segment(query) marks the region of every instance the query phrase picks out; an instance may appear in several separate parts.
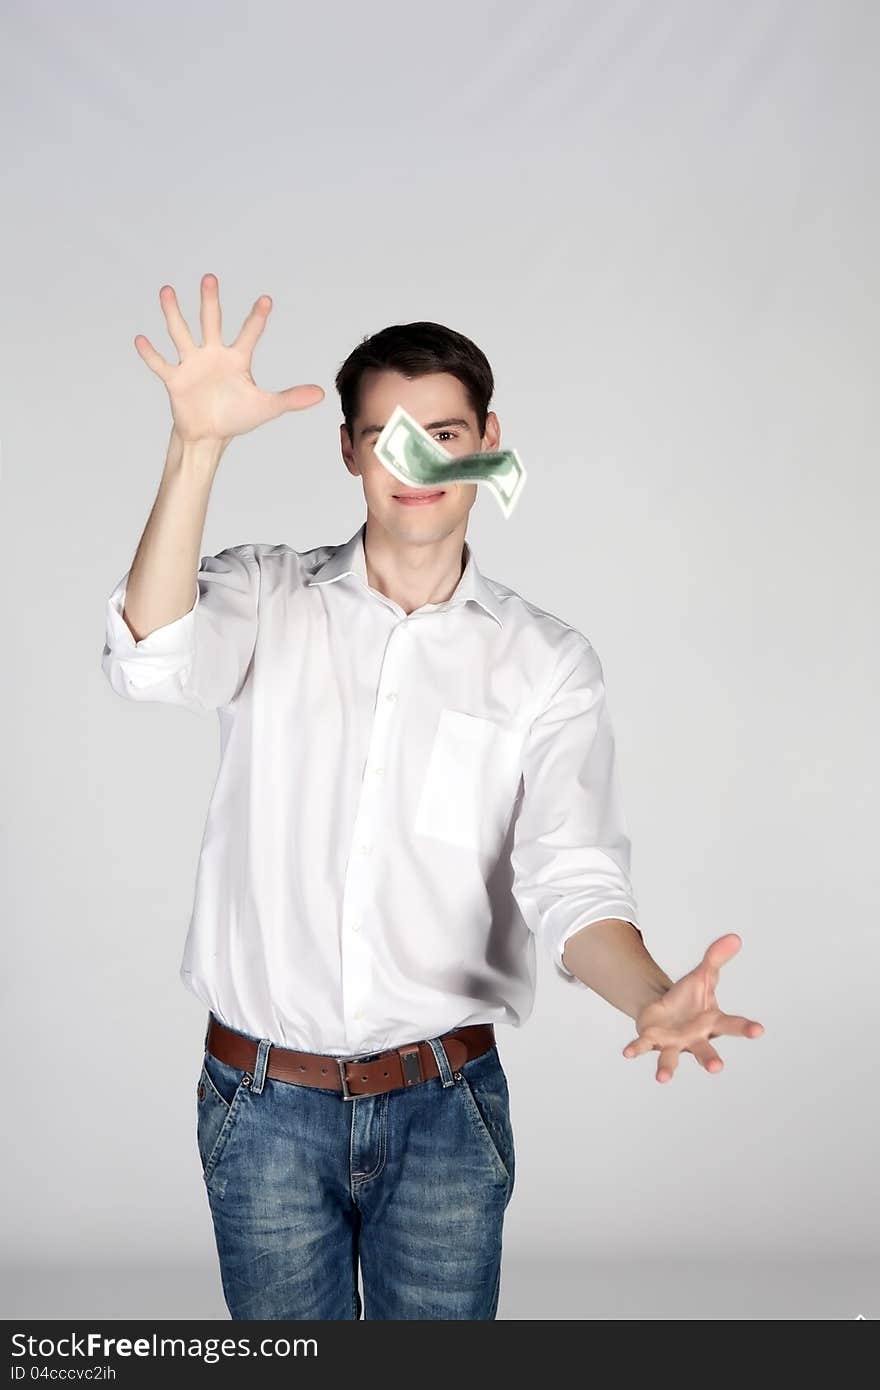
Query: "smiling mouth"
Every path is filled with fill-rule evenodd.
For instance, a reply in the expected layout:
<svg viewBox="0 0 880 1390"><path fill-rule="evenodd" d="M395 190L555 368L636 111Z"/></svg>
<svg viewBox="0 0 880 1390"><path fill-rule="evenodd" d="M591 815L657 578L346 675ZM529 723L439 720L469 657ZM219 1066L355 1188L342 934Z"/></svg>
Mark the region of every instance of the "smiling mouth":
<svg viewBox="0 0 880 1390"><path fill-rule="evenodd" d="M416 492L401 494L393 494L394 500L398 500L404 502L425 502L435 500L446 494L444 489L437 490L423 490Z"/></svg>

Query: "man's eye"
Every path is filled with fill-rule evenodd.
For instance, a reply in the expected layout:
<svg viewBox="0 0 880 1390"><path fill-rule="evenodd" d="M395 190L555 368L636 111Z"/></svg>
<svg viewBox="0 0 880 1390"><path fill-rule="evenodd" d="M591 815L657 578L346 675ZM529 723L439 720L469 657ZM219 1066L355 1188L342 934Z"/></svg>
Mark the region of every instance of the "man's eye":
<svg viewBox="0 0 880 1390"><path fill-rule="evenodd" d="M458 436L454 432L448 431L437 431L438 435L443 434L447 435L452 438L456 438Z"/></svg>

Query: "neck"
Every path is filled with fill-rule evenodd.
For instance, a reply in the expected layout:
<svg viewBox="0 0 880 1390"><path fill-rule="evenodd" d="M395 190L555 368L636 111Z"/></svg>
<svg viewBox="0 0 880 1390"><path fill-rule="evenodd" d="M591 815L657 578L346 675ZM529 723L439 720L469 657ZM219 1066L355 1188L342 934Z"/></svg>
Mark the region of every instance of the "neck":
<svg viewBox="0 0 880 1390"><path fill-rule="evenodd" d="M446 536L435 539L411 541L389 533L368 513L364 538L367 581L370 587L389 598L409 613L425 604L444 602L451 597L461 579L467 560L464 523Z"/></svg>

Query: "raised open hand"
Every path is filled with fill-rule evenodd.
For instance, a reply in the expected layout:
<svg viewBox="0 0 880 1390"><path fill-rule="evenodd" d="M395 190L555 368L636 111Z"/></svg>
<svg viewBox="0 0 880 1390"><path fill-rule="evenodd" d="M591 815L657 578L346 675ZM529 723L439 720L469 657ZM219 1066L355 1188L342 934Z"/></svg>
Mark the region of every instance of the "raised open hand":
<svg viewBox="0 0 880 1390"><path fill-rule="evenodd" d="M635 1020L638 1036L623 1049L623 1057L631 1058L652 1050L660 1050L655 1079L660 1083L671 1080L678 1064L680 1053L688 1050L709 1073L721 1072L725 1063L708 1040L721 1035L732 1035L759 1038L765 1029L759 1022L740 1016L723 1013L718 1007L714 994L720 968L739 951L742 943L738 934L728 933L718 938L708 947L700 964L670 987L661 998L645 1006Z"/></svg>
<svg viewBox="0 0 880 1390"><path fill-rule="evenodd" d="M170 397L175 429L182 440L214 439L227 441L289 411L298 410L320 403L325 391L317 384L299 385L274 393L257 387L250 370L252 355L272 307L271 297L263 295L255 302L236 339L226 347L221 340L221 314L217 277L207 272L202 278L200 312L202 343L197 345L181 312L172 286L164 285L158 294L170 335L181 359L177 365L169 363L142 333L133 339L137 351L150 368L163 380Z"/></svg>

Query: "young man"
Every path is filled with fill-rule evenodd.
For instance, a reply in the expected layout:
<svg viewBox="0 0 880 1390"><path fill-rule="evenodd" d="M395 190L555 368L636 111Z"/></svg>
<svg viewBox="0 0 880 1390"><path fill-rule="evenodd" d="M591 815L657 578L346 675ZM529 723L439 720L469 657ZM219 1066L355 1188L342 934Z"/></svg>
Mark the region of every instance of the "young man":
<svg viewBox="0 0 880 1390"><path fill-rule="evenodd" d="M464 535L478 486L453 482L436 493L405 487L379 463L372 445L398 402L454 456L500 447L490 364L472 341L435 323L391 327L360 343L339 371L342 458L365 492L367 520L345 543L299 552L285 544L243 543L199 559L206 511L218 463L231 438L324 398L316 384L271 394L256 387L249 366L272 303L259 298L234 343L223 345L217 280L206 274L201 283L201 345L195 344L169 285L159 296L180 364L170 365L141 334L135 347L169 390L174 425L159 492L131 566L108 599L103 669L117 694L219 714L222 758L207 817L181 977L210 1012L197 1092L199 1149L227 1305L233 1319L360 1318L359 1265L366 1318L493 1319L498 1306L503 1220L514 1185L514 1142L495 1024L523 1025L532 1008L538 938L564 981L594 990L635 1020L637 1036L623 1055L659 1049L657 1080L668 1080L685 1049L711 1072L722 1066L709 1038L725 1032L756 1037L761 1025L720 1013L713 997L719 968L741 944L733 934L714 942L697 968L674 985L643 946L629 876L630 846L619 797L612 731L599 658L583 634L481 573Z"/></svg>

